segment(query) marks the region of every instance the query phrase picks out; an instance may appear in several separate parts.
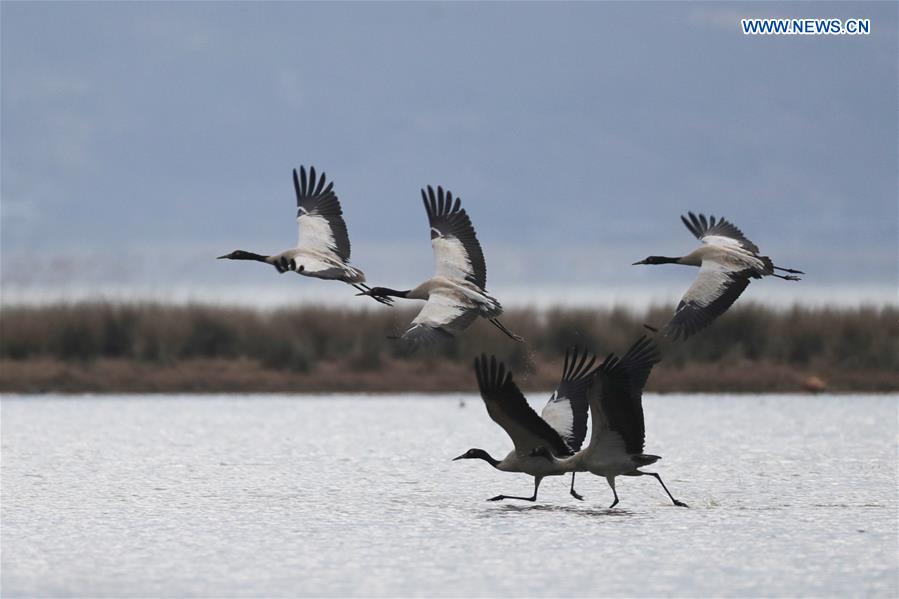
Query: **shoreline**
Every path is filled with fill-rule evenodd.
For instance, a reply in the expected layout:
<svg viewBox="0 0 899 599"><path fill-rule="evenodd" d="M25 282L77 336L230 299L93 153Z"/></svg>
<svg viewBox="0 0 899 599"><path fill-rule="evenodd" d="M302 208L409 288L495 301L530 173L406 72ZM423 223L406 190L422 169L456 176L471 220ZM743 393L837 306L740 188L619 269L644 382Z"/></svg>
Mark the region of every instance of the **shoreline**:
<svg viewBox="0 0 899 599"><path fill-rule="evenodd" d="M188 360L169 365L153 365L118 359L100 359L85 363L40 359L18 361L0 359L0 393L35 394L55 393L76 394L158 393L165 394L279 393L285 394L357 393L374 394L419 393L477 393L474 374L466 363L447 363L436 369L426 363L392 360L377 368L348 370L342 362L322 361L309 372L271 369L245 359L214 359ZM899 373L879 371L859 371L836 373L830 379L823 376L824 368L797 369L777 364L755 362L744 367L719 364L692 364L682 367L658 365L647 384L647 393L889 393L899 391ZM551 363L531 372L515 372L516 383L526 392L543 391L554 388L558 381L559 364ZM809 384L813 377L821 380L823 387Z"/></svg>

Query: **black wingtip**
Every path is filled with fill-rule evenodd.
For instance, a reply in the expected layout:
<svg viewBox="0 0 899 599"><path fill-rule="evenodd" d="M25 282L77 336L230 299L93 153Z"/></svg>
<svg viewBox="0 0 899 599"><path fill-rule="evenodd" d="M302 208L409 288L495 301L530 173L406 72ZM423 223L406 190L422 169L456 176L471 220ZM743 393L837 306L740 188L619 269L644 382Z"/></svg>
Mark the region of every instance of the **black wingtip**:
<svg viewBox="0 0 899 599"><path fill-rule="evenodd" d="M570 381L575 381L582 378L588 374L595 363L598 357L585 348L582 349L576 345L566 349L564 365L563 366L563 380Z"/></svg>
<svg viewBox="0 0 899 599"><path fill-rule="evenodd" d="M609 372L622 365L628 368L635 364L642 364L651 366L661 361L661 354L657 343L651 338L646 335L643 335L635 341L623 356L619 357L611 352L597 369L597 371Z"/></svg>
<svg viewBox="0 0 899 599"><path fill-rule="evenodd" d="M292 171L292 177L295 190L295 193L298 199L301 195L301 188L299 178L298 171L295 167Z"/></svg>
<svg viewBox="0 0 899 599"><path fill-rule="evenodd" d="M507 369L504 363L493 355L490 356L488 365L486 355L482 355L482 364L481 368L484 375L481 390L485 392L491 391L502 387L510 383L513 377L511 370Z"/></svg>
<svg viewBox="0 0 899 599"><path fill-rule="evenodd" d="M602 371L606 371L610 370L615 367L619 360L616 354L613 352L608 354L607 354L603 361L597 369L597 372Z"/></svg>
<svg viewBox="0 0 899 599"><path fill-rule="evenodd" d="M315 189L315 194L318 195L323 194L327 178L326 177L326 173L323 171L321 171L318 178L318 183Z"/></svg>
<svg viewBox="0 0 899 599"><path fill-rule="evenodd" d="M473 365L479 389L483 389L483 377L482 372L483 368L483 364L486 359L486 355L482 354L474 358Z"/></svg>
<svg viewBox="0 0 899 599"><path fill-rule="evenodd" d="M421 193L423 205L430 220L432 214L426 193L425 188L421 188Z"/></svg>
<svg viewBox="0 0 899 599"><path fill-rule="evenodd" d="M327 194L332 192L333 188L333 182L328 182L326 173L324 171L317 173L315 167L311 166L307 169L303 164L298 167L293 169L293 178L295 190L298 197L318 196Z"/></svg>
<svg viewBox="0 0 899 599"><path fill-rule="evenodd" d="M681 214L681 219L686 228L696 237L699 238L700 236L700 232L697 226L696 221L696 217L692 212L688 212L686 217Z"/></svg>
<svg viewBox="0 0 899 599"><path fill-rule="evenodd" d="M650 337L643 335L635 342L625 355L625 358L629 358L635 360L645 361L650 363L655 364L661 361L661 354L658 346Z"/></svg>
<svg viewBox="0 0 899 599"><path fill-rule="evenodd" d="M429 185L421 189L421 195L426 209L430 217L449 216L460 212L464 212L461 207L461 200L458 196L454 196L451 190L443 188L442 185L438 185L435 189L433 185Z"/></svg>

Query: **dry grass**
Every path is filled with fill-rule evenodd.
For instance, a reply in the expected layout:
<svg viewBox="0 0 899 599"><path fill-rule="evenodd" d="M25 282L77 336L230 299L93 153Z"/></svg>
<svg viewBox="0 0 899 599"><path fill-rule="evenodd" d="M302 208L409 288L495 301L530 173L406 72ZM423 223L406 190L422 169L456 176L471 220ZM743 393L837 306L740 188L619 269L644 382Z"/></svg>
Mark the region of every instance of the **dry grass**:
<svg viewBox="0 0 899 599"><path fill-rule="evenodd" d="M525 346L513 343L485 322L478 322L454 343L408 356L386 335L400 332L414 314L413 309L361 310L302 308L269 311L196 305L79 303L66 305L9 307L0 310L0 391L125 392L164 392L473 391L470 362L479 352L494 353L511 364L522 387L548 389L556 382L564 349L575 343L601 352L622 351L643 332L642 323L664 323L671 308L657 308L640 315L623 309L509 311L502 320L529 341ZM813 375L823 379L831 391L896 391L899 387L899 310L892 308L770 310L749 303L734 308L707 330L686 342L663 345L664 361L654 372L649 388L660 391L796 391Z"/></svg>

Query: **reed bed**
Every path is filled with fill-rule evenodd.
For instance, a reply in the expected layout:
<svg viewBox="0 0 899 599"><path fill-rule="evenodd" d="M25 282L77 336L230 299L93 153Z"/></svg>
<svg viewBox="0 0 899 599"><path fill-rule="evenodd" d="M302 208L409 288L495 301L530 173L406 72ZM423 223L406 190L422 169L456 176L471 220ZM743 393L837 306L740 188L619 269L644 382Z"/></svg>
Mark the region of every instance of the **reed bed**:
<svg viewBox="0 0 899 599"><path fill-rule="evenodd" d="M480 320L454 342L410 354L387 336L398 334L415 315L415 308L373 309L302 307L266 310L208 305L171 305L156 303L95 303L7 306L0 309L0 391L127 392L158 392L473 391L470 363L478 353L495 354L511 365L523 387L547 389L555 383L564 349L574 344L601 352L624 351L637 336L647 332L642 324L662 325L671 314L672 306L658 306L641 313L621 308L531 310L514 308L503 316L505 324L528 339L526 344L515 344L487 323ZM772 309L744 301L686 343L663 343L664 362L655 370L648 389L659 391L789 391L824 388L836 391L896 391L899 387L899 310L894 307Z"/></svg>

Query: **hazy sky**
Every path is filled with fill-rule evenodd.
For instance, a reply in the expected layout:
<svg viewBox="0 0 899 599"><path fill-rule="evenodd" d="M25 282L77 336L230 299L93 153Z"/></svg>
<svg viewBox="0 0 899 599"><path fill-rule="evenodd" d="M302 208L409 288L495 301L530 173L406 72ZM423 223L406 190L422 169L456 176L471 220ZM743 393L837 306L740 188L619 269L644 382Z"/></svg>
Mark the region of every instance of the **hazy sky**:
<svg viewBox="0 0 899 599"><path fill-rule="evenodd" d="M897 3L526 3L2 3L2 277L4 298L121 293L276 302L335 296L352 300L350 287L276 272L257 264L216 261L214 257L238 248L268 253L287 249L297 238L290 169L302 163L327 171L344 206L356 263L374 283L404 288L430 275L432 264L427 223L418 193L423 184L443 184L462 197L486 251L489 289L525 300L619 299L676 298L694 276L684 267L633 267L629 264L650 254L679 255L696 243L677 217L688 210L726 215L779 264L808 271L803 283L764 280L746 293L755 300L897 299ZM870 17L870 36L743 36L738 21L743 17Z"/></svg>

